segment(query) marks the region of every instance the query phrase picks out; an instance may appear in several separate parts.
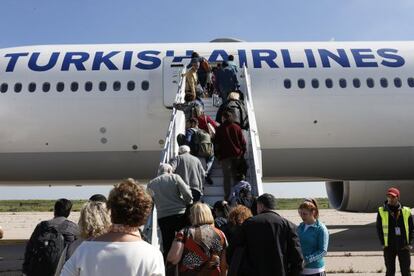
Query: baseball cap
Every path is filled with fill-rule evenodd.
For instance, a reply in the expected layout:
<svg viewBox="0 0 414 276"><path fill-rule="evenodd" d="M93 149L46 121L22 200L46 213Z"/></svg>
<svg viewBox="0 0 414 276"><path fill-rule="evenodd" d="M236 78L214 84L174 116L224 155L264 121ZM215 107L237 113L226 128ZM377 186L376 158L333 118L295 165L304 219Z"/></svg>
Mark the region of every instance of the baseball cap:
<svg viewBox="0 0 414 276"><path fill-rule="evenodd" d="M387 194L387 195L391 195L395 197L400 197L400 191L396 188L392 187L388 189Z"/></svg>

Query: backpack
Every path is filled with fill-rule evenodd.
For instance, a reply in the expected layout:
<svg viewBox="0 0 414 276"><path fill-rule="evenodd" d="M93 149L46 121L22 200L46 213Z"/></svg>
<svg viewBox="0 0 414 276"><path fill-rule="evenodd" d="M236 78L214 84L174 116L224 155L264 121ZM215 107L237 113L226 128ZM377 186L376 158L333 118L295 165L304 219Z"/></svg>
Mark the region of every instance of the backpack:
<svg viewBox="0 0 414 276"><path fill-rule="evenodd" d="M200 157L209 157L213 155L214 154L213 147L210 134L201 129L198 129L193 135L192 141L193 143L196 147L196 155Z"/></svg>
<svg viewBox="0 0 414 276"><path fill-rule="evenodd" d="M249 122L247 116L247 111L245 106L243 102L239 100L235 101L229 101L225 109L232 111L233 113L236 117L236 122L239 123L240 127L243 129L248 130L249 128Z"/></svg>
<svg viewBox="0 0 414 276"><path fill-rule="evenodd" d="M52 225L47 221L45 221L40 224L39 234L32 240L33 246L28 253L27 266L27 275L40 275L45 276L50 275L54 275L61 255L65 248L65 242L64 237L62 233L59 229L59 225Z"/></svg>

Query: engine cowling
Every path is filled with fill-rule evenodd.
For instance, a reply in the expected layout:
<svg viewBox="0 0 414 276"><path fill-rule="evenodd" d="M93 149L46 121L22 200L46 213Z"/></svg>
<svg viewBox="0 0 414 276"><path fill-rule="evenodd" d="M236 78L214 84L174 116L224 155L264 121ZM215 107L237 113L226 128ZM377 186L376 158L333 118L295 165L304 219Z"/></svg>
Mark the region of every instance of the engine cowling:
<svg viewBox="0 0 414 276"><path fill-rule="evenodd" d="M414 207L414 180L407 181L334 181L326 182L326 189L330 204L330 206L340 211L361 212L376 212L379 206L383 204L386 199L386 192L389 187L395 187L399 189L401 194L400 199L401 203L406 206Z"/></svg>

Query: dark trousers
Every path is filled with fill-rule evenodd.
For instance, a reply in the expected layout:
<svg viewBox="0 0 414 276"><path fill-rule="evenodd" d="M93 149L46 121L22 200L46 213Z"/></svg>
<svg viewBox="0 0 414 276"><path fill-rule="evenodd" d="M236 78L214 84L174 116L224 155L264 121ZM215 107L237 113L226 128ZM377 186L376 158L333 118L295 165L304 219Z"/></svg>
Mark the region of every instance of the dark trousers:
<svg viewBox="0 0 414 276"><path fill-rule="evenodd" d="M395 260L397 255L399 260L401 273L402 276L407 276L411 275L410 270L410 250L408 249L401 249L399 250L395 248L391 247L388 247L384 248L384 257L386 269L386 276L394 276L395 274Z"/></svg>
<svg viewBox="0 0 414 276"><path fill-rule="evenodd" d="M233 168L235 163L237 159L236 157L228 157L230 158L223 159L221 160L221 164L223 176L224 197L224 200L228 200L228 199L230 195L231 187L233 186L234 182L234 170Z"/></svg>
<svg viewBox="0 0 414 276"><path fill-rule="evenodd" d="M178 215L174 215L158 219L158 223L161 231L162 237L163 250L163 254L165 259L170 249L176 233L177 232L186 226L186 222L187 222L185 215L186 214L176 214Z"/></svg>

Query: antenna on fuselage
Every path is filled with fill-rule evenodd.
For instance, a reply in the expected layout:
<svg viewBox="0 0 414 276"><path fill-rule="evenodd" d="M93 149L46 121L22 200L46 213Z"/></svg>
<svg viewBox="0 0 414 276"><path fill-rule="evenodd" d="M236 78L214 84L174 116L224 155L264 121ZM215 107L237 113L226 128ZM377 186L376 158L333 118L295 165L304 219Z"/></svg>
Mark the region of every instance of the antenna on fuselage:
<svg viewBox="0 0 414 276"><path fill-rule="evenodd" d="M212 40L211 39L210 43L223 42L245 42L245 41L235 38L217 38Z"/></svg>

